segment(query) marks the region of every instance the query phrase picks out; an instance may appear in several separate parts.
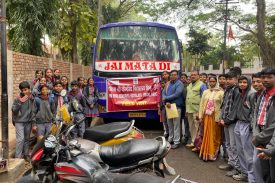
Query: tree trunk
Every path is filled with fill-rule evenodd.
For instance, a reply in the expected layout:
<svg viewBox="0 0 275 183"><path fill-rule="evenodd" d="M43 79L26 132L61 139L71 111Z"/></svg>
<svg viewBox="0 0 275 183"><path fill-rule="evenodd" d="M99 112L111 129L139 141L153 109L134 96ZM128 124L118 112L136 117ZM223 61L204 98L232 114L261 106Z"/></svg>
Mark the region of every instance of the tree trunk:
<svg viewBox="0 0 275 183"><path fill-rule="evenodd" d="M265 24L266 16L266 5L265 0L256 0L257 10L257 17L256 15L257 23L257 38L259 47L260 47L262 59L263 59L263 66L266 67L273 67L275 64L275 49L271 44L266 38L265 34L266 22Z"/></svg>
<svg viewBox="0 0 275 183"><path fill-rule="evenodd" d="M74 63L78 64L77 48L77 24L78 23L74 22L72 24L72 34L71 32L72 40L72 46L71 55L72 63Z"/></svg>

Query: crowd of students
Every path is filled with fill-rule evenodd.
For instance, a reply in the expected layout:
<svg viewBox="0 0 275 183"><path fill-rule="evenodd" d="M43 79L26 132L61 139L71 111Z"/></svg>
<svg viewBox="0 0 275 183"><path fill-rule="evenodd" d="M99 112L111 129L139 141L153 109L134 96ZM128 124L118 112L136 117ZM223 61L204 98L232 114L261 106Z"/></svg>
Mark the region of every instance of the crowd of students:
<svg viewBox="0 0 275 183"><path fill-rule="evenodd" d="M164 135L171 144L173 149L179 148L182 142L194 152L198 153L199 158L205 161L215 161L221 153L226 163L218 167L229 172L225 173L234 179L258 183L275 183L275 88L275 68L267 68L258 73L252 75L252 77L244 76L240 68L234 67L228 73L217 76L213 74L200 73L194 69L189 77L183 73L180 77L178 71L163 72L161 82L162 90L159 108L160 119L164 127ZM87 79L80 77L75 81L70 82L66 76L61 76L61 71L48 68L43 71L38 69L35 73L35 78L32 82L24 81L19 84L20 93L15 99L12 108L12 117L16 132L16 158L24 158L29 161L29 137L32 130L37 131L38 136L43 136L50 131L51 124L58 116L58 112L64 103L68 105L76 101L81 112L86 116L86 122L78 126L75 132L75 137L82 137L85 130L90 125L92 118L98 115L98 92L92 78ZM173 103L177 104L178 118L167 119L166 108L170 108ZM67 90L65 94L61 94L63 90Z"/></svg>
<svg viewBox="0 0 275 183"><path fill-rule="evenodd" d="M180 77L178 71L162 72L162 95L159 110L160 118L163 123L164 129L164 135L172 145L172 149L180 148L180 141L194 152L198 153L199 158L205 161L215 161L220 153L226 162L218 168L227 171L226 175L238 181L247 181L251 183L275 183L275 76L275 68L267 68L258 73L253 74L252 77L242 75L242 70L238 67L233 67L228 73L217 76L214 74L199 74L197 70L192 71L190 77L183 73ZM170 108L173 103L177 105L178 118L168 119L165 114L166 108Z"/></svg>
<svg viewBox="0 0 275 183"><path fill-rule="evenodd" d="M73 134L76 137L82 137L86 128L90 126L93 117L98 116L98 108L97 104L98 96L98 91L94 84L93 78L86 79L80 76L76 81L69 82L68 77L59 75L62 73L59 69L53 70L48 68L43 71L38 69L35 73L35 78L32 82L24 81L19 84L20 94L15 99L12 106L12 120L16 130L16 149L15 158L23 158L29 161L29 138L32 131L37 133L38 136L44 136L50 132L52 122L59 117L58 113L64 104L70 106L74 102L78 102L78 112L85 114L86 119L85 123L79 124Z"/></svg>

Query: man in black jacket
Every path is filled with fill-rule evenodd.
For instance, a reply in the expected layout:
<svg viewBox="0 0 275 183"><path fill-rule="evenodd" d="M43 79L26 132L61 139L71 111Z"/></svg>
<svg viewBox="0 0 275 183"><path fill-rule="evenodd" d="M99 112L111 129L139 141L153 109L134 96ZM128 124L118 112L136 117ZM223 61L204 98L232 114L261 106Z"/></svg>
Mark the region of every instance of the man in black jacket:
<svg viewBox="0 0 275 183"><path fill-rule="evenodd" d="M252 142L252 117L253 107L252 109L253 103L253 98L255 91L251 87L251 80L245 76L240 76L238 81L239 85L239 91L241 95L238 101L234 101L238 104L236 112L236 116L237 122L234 130L238 157L240 164L241 170L240 174L232 176L234 180L241 181L245 181L247 180L251 183L256 183L255 176L255 172L253 168L253 154L254 148Z"/></svg>
<svg viewBox="0 0 275 183"><path fill-rule="evenodd" d="M238 78L236 73L232 71L228 73L227 74L227 87L224 94L223 102L221 108L221 123L224 127L225 138L226 142L225 144L226 146L229 159L228 160L228 165L220 165L219 168L223 170L231 170L226 173L226 175L232 177L233 175L237 175L239 174L241 170L239 161L237 153L235 137L234 130L236 123L236 111L238 104L239 103L235 102L240 100L240 94L238 84Z"/></svg>

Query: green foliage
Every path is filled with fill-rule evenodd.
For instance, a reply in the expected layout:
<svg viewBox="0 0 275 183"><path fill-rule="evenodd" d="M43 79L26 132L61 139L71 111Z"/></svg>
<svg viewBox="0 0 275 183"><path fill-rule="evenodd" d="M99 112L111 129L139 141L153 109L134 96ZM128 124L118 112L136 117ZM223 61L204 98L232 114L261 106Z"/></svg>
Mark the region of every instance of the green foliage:
<svg viewBox="0 0 275 183"><path fill-rule="evenodd" d="M85 0L81 0L69 1L63 0L60 7L59 14L59 20L60 20L58 28L60 30L52 36L53 43L57 46L63 51L63 55L68 55L69 52L71 56L75 45L76 47L78 46L74 44L81 44L85 45L92 42L94 37L96 36L97 24L97 17L94 11L92 11L88 5ZM70 59L73 60L73 58Z"/></svg>
<svg viewBox="0 0 275 183"><path fill-rule="evenodd" d="M171 0L167 1L145 0L142 6L143 13L153 16L155 20L163 20L171 22L176 18L180 20L181 27L193 26L195 25L199 27L207 28L207 30L212 32L216 30L217 27L224 25L224 14L225 4L215 4L219 1L205 0ZM274 10L272 13L272 8L265 9L265 5L267 0L240 0L240 3L235 5L230 4L229 9L235 11L230 11L228 21L235 24L242 30L248 33L256 38L256 41L259 46L264 65L268 65L272 62L274 66L275 60L274 61L275 51L275 46L274 36L275 38L274 24L275 20L274 15ZM246 5L248 3L253 3L258 7L257 11L257 15L249 13L247 13L240 8L241 7ZM247 58L254 54L253 53L254 49L249 49L248 48L240 50L246 54L242 55ZM259 22L265 22L267 26L262 26ZM222 39L222 31L219 31L220 36ZM271 10L270 12L266 12L266 10ZM265 30L261 29L265 28ZM260 32L260 34L256 33Z"/></svg>
<svg viewBox="0 0 275 183"><path fill-rule="evenodd" d="M9 31L8 34L13 50L29 54L38 55L40 56L45 54L42 48L42 44L41 40L46 32L50 34L53 31L57 25L57 18L56 20L59 5L58 0L28 0L27 2L22 0L7 0L7 15L9 27Z"/></svg>
<svg viewBox="0 0 275 183"><path fill-rule="evenodd" d="M188 46L187 51L191 53L193 55L198 55L196 56L200 57L206 54L206 52L210 50L211 48L208 43L209 38L211 38L211 37L210 33L203 33L202 31L200 32L196 30L192 27L191 27L189 31L188 35L190 39L188 42Z"/></svg>
<svg viewBox="0 0 275 183"><path fill-rule="evenodd" d="M92 63L92 55L93 51L92 48L92 44L89 42L84 43L80 44L80 53L82 61L82 64L88 66L86 65L91 65Z"/></svg>
<svg viewBox="0 0 275 183"><path fill-rule="evenodd" d="M213 65L214 68L219 68L219 66L222 62L223 58L223 45L221 44L219 45L209 52L202 57L201 58L201 65L205 66L212 65ZM232 46L227 48L227 58L228 58L227 62L227 66L230 67L234 66L234 62L237 61L241 62L242 65L245 65L247 61L245 60L243 54L240 53L237 49L237 48Z"/></svg>
<svg viewBox="0 0 275 183"><path fill-rule="evenodd" d="M117 1L105 1L105 3L103 7L103 14L104 20L103 22L104 24L109 23L121 21L145 21L145 19L142 15L138 15L139 9L139 5L143 2L140 0L124 0L120 1L116 0Z"/></svg>
<svg viewBox="0 0 275 183"><path fill-rule="evenodd" d="M267 17L267 37L270 41L273 46L275 46L275 14L272 15Z"/></svg>
<svg viewBox="0 0 275 183"><path fill-rule="evenodd" d="M77 59L80 55L83 64L88 64L92 61L91 54L91 44L96 36L97 28L97 6L98 0L30 0L26 1L20 0L7 0L7 11L9 27L9 39L15 51L36 55L44 55L42 38L45 34L49 35L51 41L55 46L59 48L64 59L68 59L77 63ZM146 19L141 15L139 13L139 5L143 2L140 0L123 0L119 1L107 0L101 0L103 7L104 23L108 23L120 21L143 21Z"/></svg>

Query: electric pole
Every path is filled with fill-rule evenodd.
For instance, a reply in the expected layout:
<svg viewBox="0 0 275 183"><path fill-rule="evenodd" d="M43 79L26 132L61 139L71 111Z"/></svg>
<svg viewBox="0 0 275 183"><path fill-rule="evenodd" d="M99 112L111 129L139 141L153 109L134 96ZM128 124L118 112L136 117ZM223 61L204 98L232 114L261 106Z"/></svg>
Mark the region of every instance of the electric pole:
<svg viewBox="0 0 275 183"><path fill-rule="evenodd" d="M223 54L222 67L222 71L224 75L225 73L225 63L228 62L227 44L227 32L228 22L230 15L230 11L231 11L233 10L229 10L228 7L229 4L233 4L238 3L237 1L233 0L221 0L215 4L223 4L225 5L224 16L224 32L223 49Z"/></svg>
<svg viewBox="0 0 275 183"><path fill-rule="evenodd" d="M1 80L2 80L1 84L2 88L1 103L1 113L2 121L1 125L2 131L2 139L3 157L4 159L8 159L9 153L9 148L8 129L8 99L7 80L7 55L6 36L6 9L5 0L1 0L0 15L0 22L1 42Z"/></svg>

